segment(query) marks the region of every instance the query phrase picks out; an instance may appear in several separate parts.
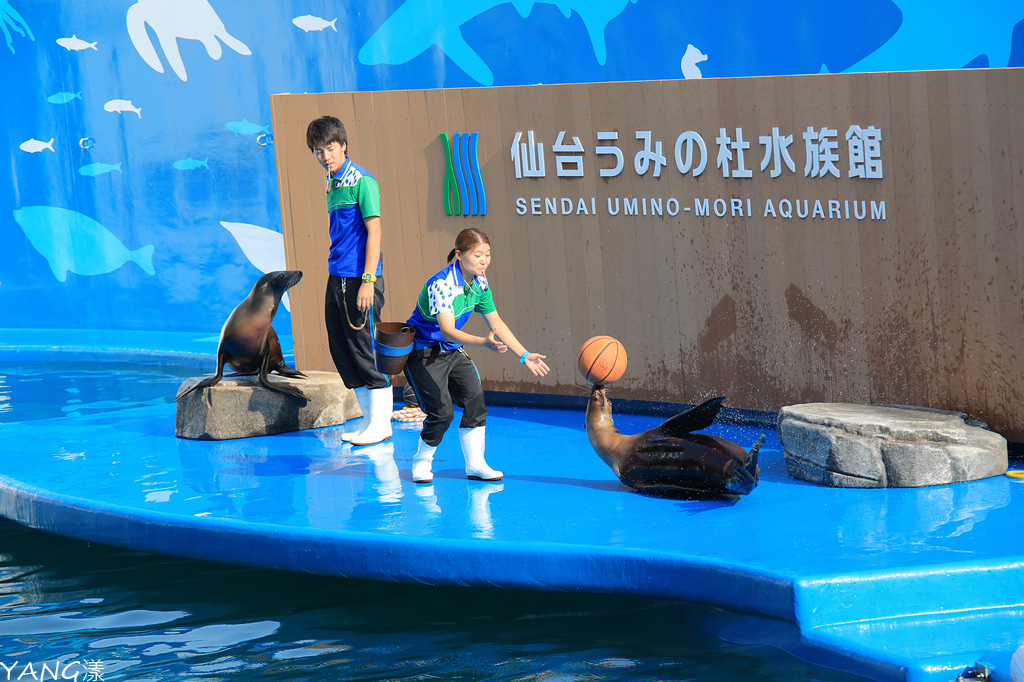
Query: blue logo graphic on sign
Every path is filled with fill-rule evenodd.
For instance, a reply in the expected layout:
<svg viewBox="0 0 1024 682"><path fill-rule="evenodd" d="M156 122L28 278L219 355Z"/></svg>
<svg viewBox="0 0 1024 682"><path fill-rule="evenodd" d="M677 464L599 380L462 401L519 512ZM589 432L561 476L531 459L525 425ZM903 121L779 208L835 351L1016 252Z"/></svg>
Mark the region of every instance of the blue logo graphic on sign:
<svg viewBox="0 0 1024 682"><path fill-rule="evenodd" d="M479 133L455 133L450 141L446 132L440 135L445 151L444 207L447 215L486 215L487 209L486 194L477 157L477 145Z"/></svg>

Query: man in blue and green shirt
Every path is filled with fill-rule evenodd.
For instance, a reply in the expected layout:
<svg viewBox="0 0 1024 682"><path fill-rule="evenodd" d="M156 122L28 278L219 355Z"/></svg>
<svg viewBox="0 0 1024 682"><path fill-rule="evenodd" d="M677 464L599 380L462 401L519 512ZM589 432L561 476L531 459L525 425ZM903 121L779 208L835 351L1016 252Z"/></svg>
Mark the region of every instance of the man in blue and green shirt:
<svg viewBox="0 0 1024 682"><path fill-rule="evenodd" d="M347 136L343 123L335 117L325 116L311 122L307 129L307 144L326 173L329 231L331 243L328 261L329 280L327 285L325 305L325 320L331 356L345 385L354 390L364 417L353 429L345 429L341 437L355 445L367 445L391 438L392 391L389 377L376 370L373 347L373 329L380 321L380 311L384 303L384 284L382 275L380 201L378 184L372 176L348 157Z"/></svg>

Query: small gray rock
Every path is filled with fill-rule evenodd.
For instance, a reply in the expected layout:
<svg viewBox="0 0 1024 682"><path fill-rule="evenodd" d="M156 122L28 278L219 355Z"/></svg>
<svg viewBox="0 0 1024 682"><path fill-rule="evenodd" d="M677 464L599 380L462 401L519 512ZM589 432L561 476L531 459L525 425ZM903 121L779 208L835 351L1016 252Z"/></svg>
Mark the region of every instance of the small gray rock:
<svg viewBox="0 0 1024 682"><path fill-rule="evenodd" d="M215 385L194 391L177 402L176 435L184 438L210 440L221 440L268 435L341 424L349 419L362 416L353 391L347 388L337 373L318 371L306 371L307 379L291 379L274 375L273 382L290 384L301 391L309 399L305 403L297 398L261 387L256 377L227 377ZM178 391L180 395L205 377L193 377L185 380Z"/></svg>
<svg viewBox="0 0 1024 682"><path fill-rule="evenodd" d="M1002 436L966 422L963 414L922 409L841 403L813 403L785 407L779 412L778 431L789 473L800 480L836 487L920 487L975 480L1004 474L1008 468L1007 443Z"/></svg>

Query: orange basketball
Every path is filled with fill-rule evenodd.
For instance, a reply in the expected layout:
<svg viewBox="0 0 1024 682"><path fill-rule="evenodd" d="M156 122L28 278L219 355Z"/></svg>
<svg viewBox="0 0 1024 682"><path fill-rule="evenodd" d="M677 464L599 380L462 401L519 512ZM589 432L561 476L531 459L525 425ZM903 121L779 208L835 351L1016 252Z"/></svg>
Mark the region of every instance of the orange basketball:
<svg viewBox="0 0 1024 682"><path fill-rule="evenodd" d="M627 356L624 346L617 340L609 336L597 336L590 339L583 344L579 352L577 361L579 370L584 379L593 384L605 384L613 382L622 377L627 365Z"/></svg>

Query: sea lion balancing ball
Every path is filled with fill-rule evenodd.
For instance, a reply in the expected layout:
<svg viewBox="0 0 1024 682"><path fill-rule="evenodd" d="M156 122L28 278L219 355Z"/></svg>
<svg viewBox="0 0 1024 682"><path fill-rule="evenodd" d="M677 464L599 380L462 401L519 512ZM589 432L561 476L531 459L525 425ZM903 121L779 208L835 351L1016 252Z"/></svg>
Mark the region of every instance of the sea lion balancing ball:
<svg viewBox="0 0 1024 682"><path fill-rule="evenodd" d="M611 383L621 378L625 371L627 364L627 356L624 346L615 338L608 336L595 336L584 343L580 349L577 360L579 370L582 376L587 382L597 385Z"/></svg>

